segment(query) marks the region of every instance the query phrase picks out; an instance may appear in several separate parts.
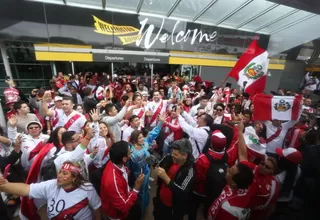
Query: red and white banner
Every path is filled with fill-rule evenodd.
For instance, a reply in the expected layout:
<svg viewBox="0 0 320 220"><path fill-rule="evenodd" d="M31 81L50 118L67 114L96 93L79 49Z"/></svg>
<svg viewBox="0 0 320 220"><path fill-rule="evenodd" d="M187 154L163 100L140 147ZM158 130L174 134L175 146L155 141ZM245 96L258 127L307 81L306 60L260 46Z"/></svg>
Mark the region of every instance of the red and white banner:
<svg viewBox="0 0 320 220"><path fill-rule="evenodd" d="M238 85L245 87L244 92L245 92L251 95L254 95L258 93L263 93L266 85L267 74L269 61L268 58L268 52L264 49L259 46L257 40L253 40L247 49L239 59L227 77L231 77L237 80Z"/></svg>
<svg viewBox="0 0 320 220"><path fill-rule="evenodd" d="M254 120L273 120L275 119L284 121L289 120L298 120L300 116L302 104L301 105L302 96L275 96L262 94L258 94L253 98L254 112Z"/></svg>

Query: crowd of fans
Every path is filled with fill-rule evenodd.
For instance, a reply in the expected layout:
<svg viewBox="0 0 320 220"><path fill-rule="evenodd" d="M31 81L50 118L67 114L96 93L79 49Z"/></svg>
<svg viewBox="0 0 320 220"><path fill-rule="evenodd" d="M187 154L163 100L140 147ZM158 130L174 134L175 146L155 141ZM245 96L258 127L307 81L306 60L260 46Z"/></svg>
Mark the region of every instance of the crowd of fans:
<svg viewBox="0 0 320 220"><path fill-rule="evenodd" d="M151 204L155 220L180 220L187 216L189 220L201 219L220 220L253 219L317 219L316 211L319 206L320 162L320 134L319 130L320 106L309 97L310 91L300 91L304 96L300 119L296 121L257 121L254 117L254 106L249 95L231 88L230 84L220 88L196 75L191 81L176 75L157 76L152 80L146 76L133 79L128 76L89 73L66 76L60 73L50 81L50 88L34 88L28 98L12 81L8 81L9 88L5 90L7 130L0 129L0 167L3 174L0 180L0 215L3 220L12 218L14 210L19 210L20 219L39 220L38 209L46 204L48 219L87 219L134 220L143 219L148 208ZM156 197L150 198L150 181L156 181L153 177L157 177ZM279 89L275 95L295 95L296 93Z"/></svg>

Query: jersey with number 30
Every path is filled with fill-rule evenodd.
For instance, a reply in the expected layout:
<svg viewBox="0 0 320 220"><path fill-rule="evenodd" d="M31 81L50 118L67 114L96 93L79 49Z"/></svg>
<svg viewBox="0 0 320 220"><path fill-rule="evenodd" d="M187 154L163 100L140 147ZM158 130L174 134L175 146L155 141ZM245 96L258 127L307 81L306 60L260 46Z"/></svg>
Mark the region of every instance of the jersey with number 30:
<svg viewBox="0 0 320 220"><path fill-rule="evenodd" d="M64 190L62 187L57 187L57 180L55 179L39 183L31 184L30 189L29 196L32 198L43 199L47 199L47 208L48 218L53 220L57 220L64 219L80 220L84 219L89 220L93 219L93 214L91 209L96 210L101 206L101 201L95 190L92 185L88 183L88 186L82 186L69 191Z"/></svg>

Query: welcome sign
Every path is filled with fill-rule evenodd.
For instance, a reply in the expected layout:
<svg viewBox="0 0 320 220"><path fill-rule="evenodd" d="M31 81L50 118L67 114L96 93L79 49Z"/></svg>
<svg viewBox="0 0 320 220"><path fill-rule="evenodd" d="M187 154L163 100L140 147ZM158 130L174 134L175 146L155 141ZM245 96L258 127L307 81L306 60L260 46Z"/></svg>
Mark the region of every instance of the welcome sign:
<svg viewBox="0 0 320 220"><path fill-rule="evenodd" d="M123 45L134 43L138 46L141 46L147 49L152 48L153 44L158 40L162 43L171 43L171 46L181 42L186 42L190 40L190 44L192 45L197 42L199 43L204 42L214 42L217 38L217 31L213 31L213 32L209 34L197 29L188 29L185 31L180 31L176 34L175 34L180 22L178 19L170 33L162 33L165 19L163 19L160 27L156 32L154 24L149 24L148 28L146 27L148 24L148 18L146 18L140 22L141 28L137 29L136 27L130 26L124 26L114 25L106 22L100 19L93 15L94 23L94 32L101 34L118 36ZM121 36L125 34L127 36Z"/></svg>

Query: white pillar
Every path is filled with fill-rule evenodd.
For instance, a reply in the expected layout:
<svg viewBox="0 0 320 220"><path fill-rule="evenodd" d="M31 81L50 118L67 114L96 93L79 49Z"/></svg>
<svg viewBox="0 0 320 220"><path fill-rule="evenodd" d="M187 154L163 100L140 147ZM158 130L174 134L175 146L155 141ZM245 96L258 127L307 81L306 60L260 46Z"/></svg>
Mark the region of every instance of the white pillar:
<svg viewBox="0 0 320 220"><path fill-rule="evenodd" d="M73 76L75 74L74 67L74 62L71 61L72 73Z"/></svg>
<svg viewBox="0 0 320 220"><path fill-rule="evenodd" d="M154 68L154 64L151 64L151 80L150 78L151 84L151 88L153 88L153 76Z"/></svg>
<svg viewBox="0 0 320 220"><path fill-rule="evenodd" d="M10 66L7 53L5 45L3 42L0 42L0 45L1 53L4 65L6 73L6 75L10 77L10 79L13 79Z"/></svg>
<svg viewBox="0 0 320 220"><path fill-rule="evenodd" d="M5 132L7 131L5 117L1 102L1 98L0 101L0 125L3 129L4 133Z"/></svg>
<svg viewBox="0 0 320 220"><path fill-rule="evenodd" d="M113 83L114 80L114 65L112 61L111 66L111 77Z"/></svg>
<svg viewBox="0 0 320 220"><path fill-rule="evenodd" d="M51 63L52 72L55 77L57 74L56 66L54 61L49 62Z"/></svg>

